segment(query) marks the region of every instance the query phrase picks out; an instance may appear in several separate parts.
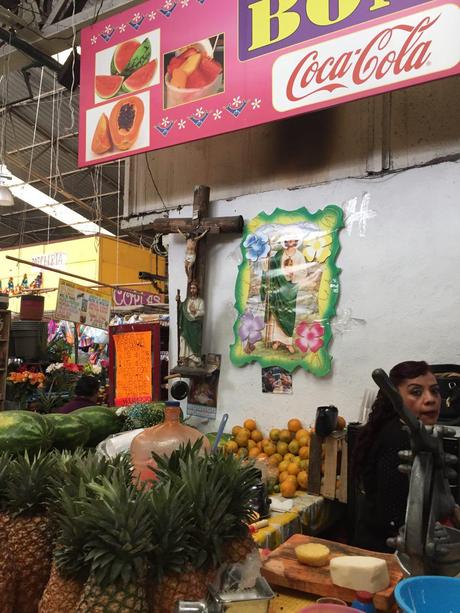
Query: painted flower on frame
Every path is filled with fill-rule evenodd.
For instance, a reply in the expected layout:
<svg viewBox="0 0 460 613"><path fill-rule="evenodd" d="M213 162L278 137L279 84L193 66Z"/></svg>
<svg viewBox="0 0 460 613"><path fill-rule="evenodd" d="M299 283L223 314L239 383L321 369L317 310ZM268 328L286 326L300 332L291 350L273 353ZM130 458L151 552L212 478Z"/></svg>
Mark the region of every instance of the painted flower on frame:
<svg viewBox="0 0 460 613"><path fill-rule="evenodd" d="M265 325L263 319L259 316L254 316L250 311L246 311L240 318L240 325L238 333L242 341L248 341L249 344L253 345L262 339L261 331L264 329Z"/></svg>
<svg viewBox="0 0 460 613"><path fill-rule="evenodd" d="M309 240L305 240L305 246L303 253L308 262L316 261L322 264L331 254L331 247L333 238L331 233L329 233Z"/></svg>
<svg viewBox="0 0 460 613"><path fill-rule="evenodd" d="M246 258L251 261L257 261L259 258L263 258L267 256L270 250L268 239L262 236L255 234L251 234L244 241L243 245L246 249Z"/></svg>
<svg viewBox="0 0 460 613"><path fill-rule="evenodd" d="M296 332L299 337L295 341L296 346L304 353L308 351L315 353L323 346L324 342L322 337L324 333L324 327L318 322L314 322L313 324L309 324L304 320L297 325Z"/></svg>

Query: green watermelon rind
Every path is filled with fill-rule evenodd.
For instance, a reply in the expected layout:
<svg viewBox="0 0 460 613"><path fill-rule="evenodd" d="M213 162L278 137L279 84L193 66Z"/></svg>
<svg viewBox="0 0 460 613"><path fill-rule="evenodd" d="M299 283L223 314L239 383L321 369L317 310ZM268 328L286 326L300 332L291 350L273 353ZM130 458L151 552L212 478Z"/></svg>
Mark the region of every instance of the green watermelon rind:
<svg viewBox="0 0 460 613"><path fill-rule="evenodd" d="M72 412L72 416L75 416L83 420L90 428L90 435L86 445L88 447L93 447L112 434L115 434L121 431L123 424L122 419L116 415L115 410L107 407L99 406L81 408Z"/></svg>
<svg viewBox="0 0 460 613"><path fill-rule="evenodd" d="M52 446L54 434L54 428L53 424L45 419L42 415L28 411L22 411L21 410L0 412L0 451L6 451L12 453L21 453L25 451L31 452L46 451ZM10 423L12 418L13 423L6 424L2 422L7 418Z"/></svg>
<svg viewBox="0 0 460 613"><path fill-rule="evenodd" d="M149 62L151 57L151 44L149 38L146 38L134 53L120 74L125 77L128 77L134 72Z"/></svg>
<svg viewBox="0 0 460 613"><path fill-rule="evenodd" d="M110 70L111 75L113 76L122 74L122 69L118 69L115 62L115 59L117 55L117 51L126 43L122 43L116 47L112 55ZM131 41L127 41L128 43ZM133 54L134 55L135 51Z"/></svg>
<svg viewBox="0 0 460 613"><path fill-rule="evenodd" d="M66 449L72 451L81 446L85 445L89 439L91 432L89 425L79 417L72 414L52 413L45 416L54 426L53 446L57 449L62 450Z"/></svg>

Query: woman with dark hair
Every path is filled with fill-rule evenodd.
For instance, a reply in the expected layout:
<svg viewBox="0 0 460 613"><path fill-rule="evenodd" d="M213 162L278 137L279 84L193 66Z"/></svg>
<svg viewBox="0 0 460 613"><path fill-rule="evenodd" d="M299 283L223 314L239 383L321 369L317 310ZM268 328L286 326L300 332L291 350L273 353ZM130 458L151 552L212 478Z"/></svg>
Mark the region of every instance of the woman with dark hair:
<svg viewBox="0 0 460 613"><path fill-rule="evenodd" d="M367 549L384 552L392 551L386 544L387 538L396 536L400 527L404 524L409 484L408 476L399 472L398 467L401 462L398 456L399 451L410 448L409 434L403 429L403 424L387 397L379 390L367 423L361 428L353 451L352 470L358 487L357 506L357 518L353 545ZM397 364L390 372L389 377L401 395L405 405L425 425L434 425L438 420L441 403L438 383L428 364L423 361L408 361Z"/></svg>
<svg viewBox="0 0 460 613"><path fill-rule="evenodd" d="M77 382L75 388L75 397L65 405L56 410L59 413L70 413L75 410L86 407L95 405L97 401L99 390L99 382L97 378L89 375L82 375L80 379Z"/></svg>

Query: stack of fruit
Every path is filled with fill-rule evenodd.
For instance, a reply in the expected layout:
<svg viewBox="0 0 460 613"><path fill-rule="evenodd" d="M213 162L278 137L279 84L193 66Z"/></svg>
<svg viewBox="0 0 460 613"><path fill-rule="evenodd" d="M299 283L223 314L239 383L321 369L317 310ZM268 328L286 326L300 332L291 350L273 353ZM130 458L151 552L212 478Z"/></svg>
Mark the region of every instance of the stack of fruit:
<svg viewBox="0 0 460 613"><path fill-rule="evenodd" d="M297 490L306 490L308 480L309 452L311 429L305 429L299 419L293 418L287 422L287 428L282 429L276 428L271 429L267 439L258 428L254 419L246 419L243 426L234 426L232 430L232 438L226 445L226 452L235 454L241 458L253 458L266 463L269 467L268 476L269 493L280 493L285 497L291 498L295 496Z"/></svg>
<svg viewBox="0 0 460 613"><path fill-rule="evenodd" d="M126 457L106 459L91 451L37 453L33 455L0 453L0 613L85 613L138 611L142 613L173 613L178 599L199 600L205 597L210 584L224 564L242 561L256 549L247 525L253 520L251 500L260 475L252 465L228 454L205 456L200 454L201 442L179 448L169 459L156 457L158 479L152 489L143 489L133 483L130 464Z"/></svg>

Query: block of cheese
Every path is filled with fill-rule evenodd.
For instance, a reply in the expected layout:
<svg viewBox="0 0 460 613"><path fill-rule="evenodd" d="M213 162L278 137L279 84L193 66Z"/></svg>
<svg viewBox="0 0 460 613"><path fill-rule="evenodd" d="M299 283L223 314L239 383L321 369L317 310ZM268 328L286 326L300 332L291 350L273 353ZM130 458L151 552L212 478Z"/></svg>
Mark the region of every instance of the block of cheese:
<svg viewBox="0 0 460 613"><path fill-rule="evenodd" d="M330 552L329 548L321 544L311 543L295 546L295 551L297 559L302 563L308 565L317 567L324 566L328 563Z"/></svg>
<svg viewBox="0 0 460 613"><path fill-rule="evenodd" d="M330 573L332 582L336 585L358 591L366 591L372 594L386 589L390 584L390 580L386 561L379 558L364 556L344 556L333 558L330 562Z"/></svg>

